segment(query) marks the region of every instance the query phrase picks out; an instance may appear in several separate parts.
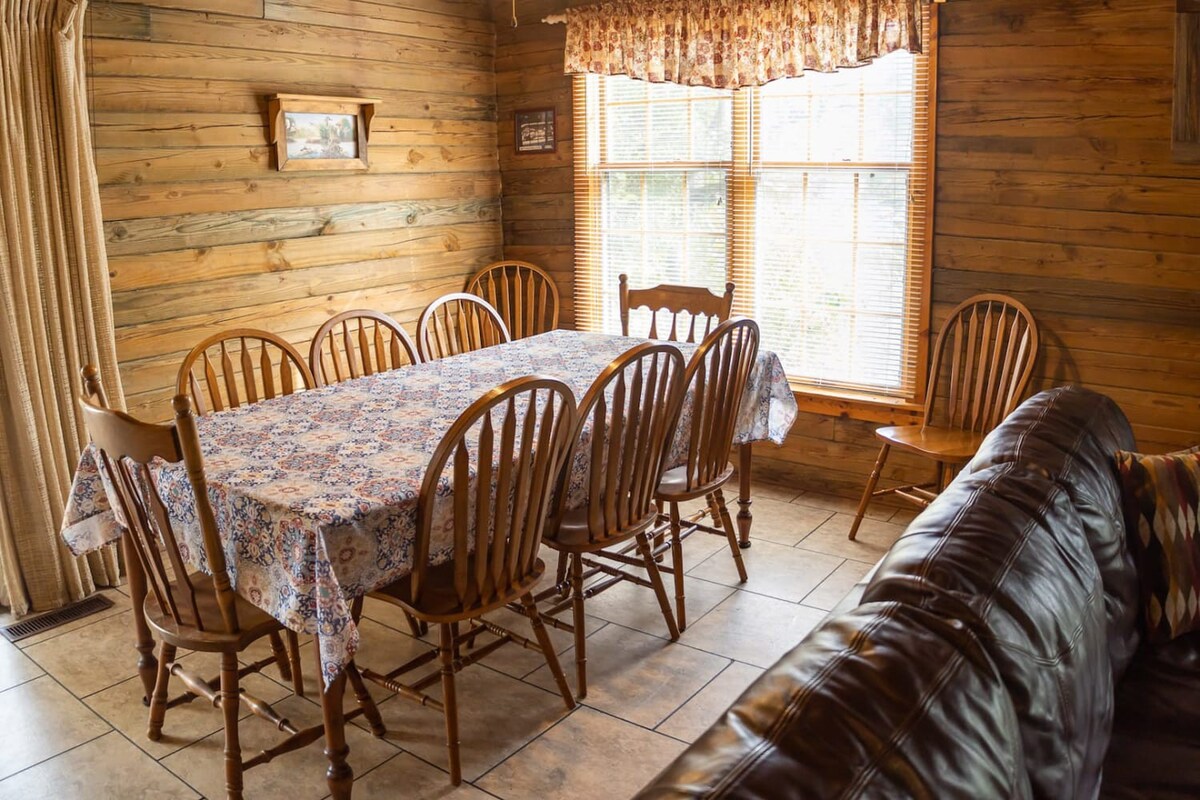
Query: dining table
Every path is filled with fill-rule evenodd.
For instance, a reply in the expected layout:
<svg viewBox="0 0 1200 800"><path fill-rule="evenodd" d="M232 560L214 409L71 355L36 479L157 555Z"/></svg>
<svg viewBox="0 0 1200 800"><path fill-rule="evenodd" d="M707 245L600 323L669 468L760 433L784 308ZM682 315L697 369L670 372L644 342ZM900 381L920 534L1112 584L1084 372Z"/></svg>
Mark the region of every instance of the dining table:
<svg viewBox="0 0 1200 800"><path fill-rule="evenodd" d="M209 491L233 585L239 594L292 630L315 637L322 675L329 785L334 798L349 797L354 774L347 760L342 707L346 670L358 649L359 635L352 609L356 600L407 575L411 569L419 489L434 449L459 415L489 389L514 378L537 374L563 380L580 399L602 370L618 356L647 339L554 329L542 334L438 360L415 364L200 417L197 421ZM783 443L798 410L779 357L761 349L743 396L734 442L738 449L738 532L742 546L749 547L751 524L751 442ZM119 541L123 531L91 444L81 453L64 516L62 536L72 554L82 555ZM193 496L184 465L156 462L151 473L187 560L198 569L205 567ZM145 584L137 559L125 558L134 613L138 671L149 697L157 674L151 635L142 618ZM677 465L686 457L687 401L670 457ZM675 342L687 359L698 345ZM431 554L433 560L447 560L452 553L444 548ZM573 478L571 486L587 485Z"/></svg>

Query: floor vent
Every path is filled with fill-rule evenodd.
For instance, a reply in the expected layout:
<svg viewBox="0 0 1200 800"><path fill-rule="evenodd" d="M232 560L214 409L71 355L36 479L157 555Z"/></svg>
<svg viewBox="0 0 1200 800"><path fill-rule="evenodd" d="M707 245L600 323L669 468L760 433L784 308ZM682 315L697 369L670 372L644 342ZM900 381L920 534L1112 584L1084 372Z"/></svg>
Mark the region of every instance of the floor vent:
<svg viewBox="0 0 1200 800"><path fill-rule="evenodd" d="M58 626L110 608L114 605L113 601L103 594L95 594L83 600L66 607L22 620L0 628L0 636L14 643L39 634Z"/></svg>

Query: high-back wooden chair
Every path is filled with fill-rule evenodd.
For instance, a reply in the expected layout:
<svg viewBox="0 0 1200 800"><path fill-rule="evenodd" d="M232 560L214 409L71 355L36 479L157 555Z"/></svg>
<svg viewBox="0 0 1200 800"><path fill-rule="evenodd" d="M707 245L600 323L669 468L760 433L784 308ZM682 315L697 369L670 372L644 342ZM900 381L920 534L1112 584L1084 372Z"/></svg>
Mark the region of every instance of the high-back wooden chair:
<svg viewBox="0 0 1200 800"><path fill-rule="evenodd" d="M541 268L528 262L516 260L504 260L488 265L471 277L465 291L480 296L496 309L514 339L525 338L557 328L559 316L559 291L552 278Z"/></svg>
<svg viewBox="0 0 1200 800"><path fill-rule="evenodd" d="M630 336L630 310L645 307L651 312L648 338L694 343L708 335L717 325L729 318L732 307L734 283L726 283L725 295L719 296L704 288L678 285L661 285L647 289L629 289L627 275L621 274L619 278L619 307L623 335ZM666 328L660 331L660 314L664 309L671 318Z"/></svg>
<svg viewBox="0 0 1200 800"><path fill-rule="evenodd" d="M186 356L177 375L176 393L189 395L196 410L201 415L238 407L316 387L313 376L297 349L280 337L267 331L247 328L239 328L213 334L196 345Z"/></svg>
<svg viewBox="0 0 1200 800"><path fill-rule="evenodd" d="M547 534L546 544L560 553L559 585L565 584L566 560L569 564L570 598L558 601L546 612L553 615L572 608L572 622L555 626L574 633L578 697L586 697L586 648L584 624L584 581L602 572L607 577L589 587L585 595L590 597L625 579L654 589L672 641L680 635L648 536L658 516L655 494L663 470L684 385L684 363L679 349L671 345L642 343L616 358L598 377L581 401L573 461L586 460L588 473L584 505L571 509L569 496L560 494L555 520ZM648 575L645 580L610 564L642 566ZM557 586L539 595L541 601L561 595ZM632 545L611 552L606 550L632 541Z"/></svg>
<svg viewBox="0 0 1200 800"><path fill-rule="evenodd" d="M418 495L416 539L413 548L413 572L371 596L398 606L413 617L440 627L439 647L384 675L367 669L363 676L401 695L444 713L452 784L461 783L455 674L504 644L513 641L543 654L568 709L575 704L531 592L546 568L538 555L551 505L561 479L577 414L572 390L560 381L534 376L509 381L488 392L459 416L434 452ZM537 643L482 618L486 613L519 600L518 610L529 618ZM440 678L437 671L407 686L396 678L440 657L441 701L422 692ZM484 631L499 638L463 654ZM435 556L449 544L453 548L449 560L434 565ZM460 635L459 624L471 620L471 628Z"/></svg>
<svg viewBox="0 0 1200 800"><path fill-rule="evenodd" d="M460 354L511 341L509 331L496 309L480 297L466 293L452 293L441 297L434 301L422 312L417 324L417 343L419 352L423 360L428 361Z"/></svg>
<svg viewBox="0 0 1200 800"><path fill-rule="evenodd" d="M672 566L676 597L676 616L680 631L687 627L682 542L695 531L724 536L728 542L741 582L746 582L747 576L736 531L722 489L732 476L730 457L743 398L758 357L760 338L759 326L753 320L741 318L720 323L704 340L689 361L685 376L687 397L681 408L689 412L679 423L688 438L684 464L666 471L657 489L656 499L669 507ZM686 526L681 521L679 503L705 496L713 526L702 524L699 519L689 520Z"/></svg>
<svg viewBox="0 0 1200 800"><path fill-rule="evenodd" d="M970 460L986 435L1023 400L1038 352L1039 338L1036 322L1027 307L1013 298L997 294L982 294L967 299L951 311L934 344L929 382L921 425L881 427L875 433L883 443L850 529L849 538L854 540L872 498L893 493L924 508L945 486L949 468ZM934 479L928 483L875 489L892 447L933 460L936 466Z"/></svg>
<svg viewBox="0 0 1200 800"><path fill-rule="evenodd" d="M371 310L350 310L332 317L319 328L312 341L309 356L309 364L316 386L320 387L417 363L421 361L416 345L396 320L385 314Z"/></svg>
<svg viewBox="0 0 1200 800"><path fill-rule="evenodd" d="M300 731L267 703L243 691L239 679L275 658L242 668L237 657L257 640L283 632L282 624L238 595L232 587L213 510L210 504L199 439L189 397L181 394L174 399L175 420L167 424L148 424L83 398L80 403L86 428L98 453L99 465L115 493L114 506L124 524L149 588L144 605L145 621L161 643L156 684L151 698L147 736L154 741L160 740L168 701L169 680L179 677L193 697L202 697L222 710L224 719L226 787L228 798L242 798L242 772L312 742L323 733L323 725ZM210 573L190 572L149 465L157 458L168 464L183 464L191 487L203 554ZM289 735L280 745L244 761L241 756L238 721L242 707ZM210 682L191 673L175 660L177 648L221 654L220 682ZM348 673L364 705L357 711L367 714L380 735L384 726L352 664Z"/></svg>

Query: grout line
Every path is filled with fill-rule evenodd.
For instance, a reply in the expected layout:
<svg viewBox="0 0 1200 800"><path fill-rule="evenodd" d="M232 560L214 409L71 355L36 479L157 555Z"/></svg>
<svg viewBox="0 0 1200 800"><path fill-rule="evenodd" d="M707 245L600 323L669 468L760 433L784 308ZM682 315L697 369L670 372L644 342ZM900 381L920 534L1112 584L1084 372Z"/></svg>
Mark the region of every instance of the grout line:
<svg viewBox="0 0 1200 800"><path fill-rule="evenodd" d="M676 714L680 711L698 695L714 682L731 667L734 662L731 658L728 663L711 678L689 696L678 706L660 721L654 728L655 732L661 733L672 738L679 738L663 732L658 729L665 724Z"/></svg>
<svg viewBox="0 0 1200 800"><path fill-rule="evenodd" d="M62 684L52 673L47 672L33 680L44 677L58 685L69 697L85 709L86 713L91 714L103 724L108 726L108 730L86 741L82 742L45 759L29 765L3 778L0 782L47 761L97 739L116 729L111 723L96 712Z"/></svg>

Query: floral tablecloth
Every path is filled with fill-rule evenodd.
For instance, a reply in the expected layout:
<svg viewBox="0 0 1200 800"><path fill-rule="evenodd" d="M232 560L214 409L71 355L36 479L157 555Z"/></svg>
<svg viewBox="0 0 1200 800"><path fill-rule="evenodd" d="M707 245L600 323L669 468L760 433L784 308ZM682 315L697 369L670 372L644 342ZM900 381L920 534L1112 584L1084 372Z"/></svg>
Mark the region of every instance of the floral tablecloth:
<svg viewBox="0 0 1200 800"><path fill-rule="evenodd" d="M603 368L624 351L645 340L567 331L554 331L528 339L255 404L201 418L198 423L213 509L225 544L230 575L239 593L295 631L319 634L326 679L332 680L357 650L358 635L348 601L403 577L411 568L418 491L433 450L459 414L486 391L509 379L537 373L563 379L580 399ZM741 408L736 443L766 440L781 444L798 412L779 358L766 351L760 353ZM91 446L81 456L61 532L72 553L82 554L117 540L123 531L111 508ZM194 501L184 467L159 463L153 473L191 564L204 568ZM686 359L696 346L679 344Z"/></svg>

